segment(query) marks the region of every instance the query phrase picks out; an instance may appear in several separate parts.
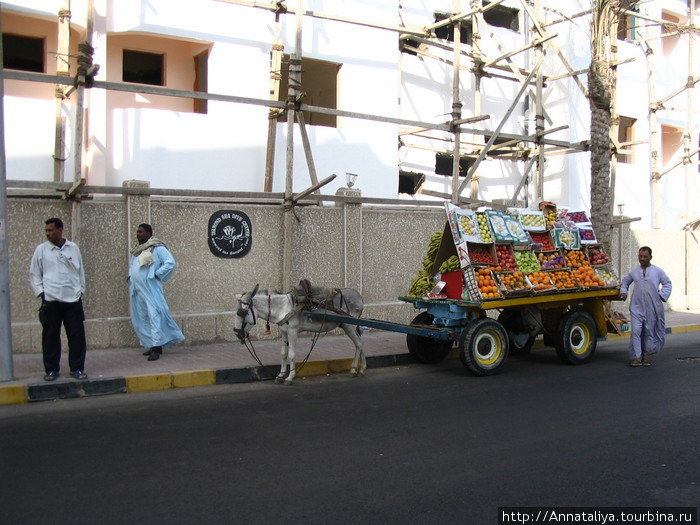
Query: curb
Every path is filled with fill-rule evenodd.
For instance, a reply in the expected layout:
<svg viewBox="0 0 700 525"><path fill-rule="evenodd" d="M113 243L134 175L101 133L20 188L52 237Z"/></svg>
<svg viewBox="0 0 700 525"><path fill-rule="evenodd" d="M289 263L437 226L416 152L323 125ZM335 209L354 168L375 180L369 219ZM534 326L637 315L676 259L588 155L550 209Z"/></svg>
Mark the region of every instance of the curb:
<svg viewBox="0 0 700 525"><path fill-rule="evenodd" d="M0 405L20 404L39 401L155 391L221 384L231 384L273 380L279 372L279 365L237 368L224 368L150 374L108 378L90 379L82 381L63 379L48 383L44 382L21 384L0 385ZM297 362L297 377L307 377L348 372L353 359L342 358L307 362L303 366ZM380 368L405 365L415 362L409 353L366 357L368 368Z"/></svg>
<svg viewBox="0 0 700 525"><path fill-rule="evenodd" d="M49 383L44 382L38 383L0 385L0 405L20 404L30 402L107 395L156 391L222 384L232 384L271 380L279 373L279 365L253 367L208 369L188 371L93 379L82 381L64 379ZM343 358L307 362L303 367L297 362L297 378L349 372L352 358ZM416 362L409 353L367 356L367 368L380 368L405 365ZM666 327L666 333L684 333L700 331L700 324ZM599 340L617 340L630 338L631 332L625 332L621 334L611 334ZM545 346L539 338L533 347L539 348ZM458 357L458 350L453 350L450 355L454 357Z"/></svg>

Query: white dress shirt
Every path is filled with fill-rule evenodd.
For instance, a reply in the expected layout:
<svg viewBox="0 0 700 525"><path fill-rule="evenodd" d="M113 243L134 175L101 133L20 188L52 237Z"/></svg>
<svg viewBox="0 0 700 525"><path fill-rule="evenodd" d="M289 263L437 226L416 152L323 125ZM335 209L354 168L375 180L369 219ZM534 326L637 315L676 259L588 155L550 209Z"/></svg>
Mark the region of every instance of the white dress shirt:
<svg viewBox="0 0 700 525"><path fill-rule="evenodd" d="M79 300L85 288L85 276L81 254L77 245L67 239L61 248L48 241L40 244L35 251L30 264L30 284L35 295L39 296L43 291L45 301L57 301L71 303Z"/></svg>

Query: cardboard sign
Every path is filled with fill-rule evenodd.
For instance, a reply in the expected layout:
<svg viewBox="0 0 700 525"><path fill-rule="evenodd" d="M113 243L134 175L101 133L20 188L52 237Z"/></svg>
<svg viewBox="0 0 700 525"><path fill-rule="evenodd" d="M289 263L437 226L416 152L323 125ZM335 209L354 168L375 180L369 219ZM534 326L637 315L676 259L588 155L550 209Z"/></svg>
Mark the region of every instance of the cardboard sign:
<svg viewBox="0 0 700 525"><path fill-rule="evenodd" d="M581 246L581 242L578 230L558 228L553 229L554 242L555 248L563 248L569 250L580 250Z"/></svg>

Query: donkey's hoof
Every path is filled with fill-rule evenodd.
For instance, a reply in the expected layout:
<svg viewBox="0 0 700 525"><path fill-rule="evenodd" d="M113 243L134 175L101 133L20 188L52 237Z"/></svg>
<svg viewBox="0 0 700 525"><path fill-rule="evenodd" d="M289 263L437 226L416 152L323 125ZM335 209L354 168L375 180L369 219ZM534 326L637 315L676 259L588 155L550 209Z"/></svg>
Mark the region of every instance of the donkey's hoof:
<svg viewBox="0 0 700 525"><path fill-rule="evenodd" d="M277 384L281 384L285 382L285 379L283 377L277 376L274 381Z"/></svg>
<svg viewBox="0 0 700 525"><path fill-rule="evenodd" d="M286 379L283 381L284 385L289 386L293 385L293 381L289 379Z"/></svg>

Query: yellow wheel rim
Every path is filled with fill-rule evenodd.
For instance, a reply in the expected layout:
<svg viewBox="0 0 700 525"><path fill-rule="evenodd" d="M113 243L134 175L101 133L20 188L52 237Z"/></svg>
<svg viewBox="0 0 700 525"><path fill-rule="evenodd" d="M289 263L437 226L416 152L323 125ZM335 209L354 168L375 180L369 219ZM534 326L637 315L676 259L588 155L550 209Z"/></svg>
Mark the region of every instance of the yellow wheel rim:
<svg viewBox="0 0 700 525"><path fill-rule="evenodd" d="M592 341L591 333L588 326L584 323L578 323L573 325L568 335L570 348L572 353L578 356L584 356L590 349Z"/></svg>
<svg viewBox="0 0 700 525"><path fill-rule="evenodd" d="M499 333L492 330L485 330L475 338L473 348L474 352L474 356L479 365L486 367L490 366L496 363L503 357L504 345Z"/></svg>

